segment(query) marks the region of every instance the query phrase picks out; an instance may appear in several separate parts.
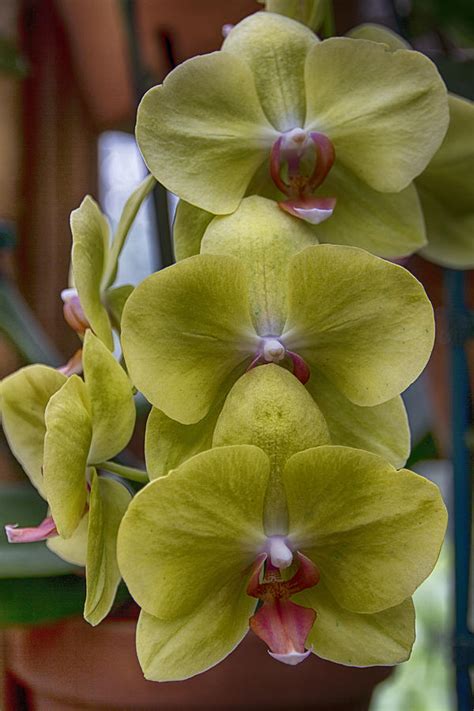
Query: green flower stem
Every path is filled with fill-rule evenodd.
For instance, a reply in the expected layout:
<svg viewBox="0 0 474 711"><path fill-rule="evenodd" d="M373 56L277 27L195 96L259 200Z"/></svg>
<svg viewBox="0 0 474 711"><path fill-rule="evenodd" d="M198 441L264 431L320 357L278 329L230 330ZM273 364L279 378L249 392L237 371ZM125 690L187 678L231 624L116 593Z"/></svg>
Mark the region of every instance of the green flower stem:
<svg viewBox="0 0 474 711"><path fill-rule="evenodd" d="M334 10L332 0L326 0L326 7L323 20L322 27L322 33L325 38L334 37L336 33L335 28L335 21Z"/></svg>
<svg viewBox="0 0 474 711"><path fill-rule="evenodd" d="M118 475L129 480L141 483L148 483L149 479L147 472L140 469L119 464L118 462L107 461L97 465L97 469L104 469L110 472Z"/></svg>

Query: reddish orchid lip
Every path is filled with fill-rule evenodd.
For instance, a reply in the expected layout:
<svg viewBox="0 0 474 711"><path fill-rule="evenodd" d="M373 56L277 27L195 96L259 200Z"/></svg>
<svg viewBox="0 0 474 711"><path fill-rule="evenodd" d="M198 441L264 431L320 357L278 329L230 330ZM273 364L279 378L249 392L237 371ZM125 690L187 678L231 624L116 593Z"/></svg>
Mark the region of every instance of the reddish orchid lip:
<svg viewBox="0 0 474 711"><path fill-rule="evenodd" d="M278 661L291 665L295 665L306 659L312 650L305 650L306 639L315 621L317 614L315 610L291 602L290 597L298 592L316 585L319 581L319 571L309 558L300 553L295 553L299 566L295 574L288 580L282 580L278 569L267 559L267 554L260 555L255 562L252 574L247 589L248 594L261 600L263 604L249 620L250 629L265 642L269 648L269 653ZM258 581L265 562L266 566L263 582Z"/></svg>
<svg viewBox="0 0 474 711"><path fill-rule="evenodd" d="M285 356L289 358L292 363L292 371L296 378L304 385L308 382L311 374L309 366L303 358L296 353L285 349ZM247 372L260 365L266 365L272 362L265 359L262 350L259 350L250 363L245 371Z"/></svg>

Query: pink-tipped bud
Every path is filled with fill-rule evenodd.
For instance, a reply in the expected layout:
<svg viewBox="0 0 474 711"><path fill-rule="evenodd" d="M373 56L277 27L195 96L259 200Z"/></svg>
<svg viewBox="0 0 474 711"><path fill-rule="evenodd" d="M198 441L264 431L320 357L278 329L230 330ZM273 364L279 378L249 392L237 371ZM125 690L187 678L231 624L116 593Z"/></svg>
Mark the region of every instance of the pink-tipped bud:
<svg viewBox="0 0 474 711"><path fill-rule="evenodd" d="M65 365L62 366L56 369L63 374L68 377L74 374L81 374L83 370L82 357L82 349L78 349Z"/></svg>
<svg viewBox="0 0 474 711"><path fill-rule="evenodd" d="M87 329L90 325L85 315L76 289L66 289L61 292L61 297L63 301L63 311L65 319L68 324L76 333L80 335L84 334Z"/></svg>
<svg viewBox="0 0 474 711"><path fill-rule="evenodd" d="M58 535L56 527L52 517L47 517L36 527L19 528L17 524L4 526L7 537L9 543L28 543L42 541Z"/></svg>

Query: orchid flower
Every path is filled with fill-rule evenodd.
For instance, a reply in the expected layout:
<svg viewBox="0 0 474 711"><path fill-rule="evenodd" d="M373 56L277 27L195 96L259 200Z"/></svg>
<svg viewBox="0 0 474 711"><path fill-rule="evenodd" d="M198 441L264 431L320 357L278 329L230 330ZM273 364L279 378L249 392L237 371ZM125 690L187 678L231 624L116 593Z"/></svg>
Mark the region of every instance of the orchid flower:
<svg viewBox="0 0 474 711"><path fill-rule="evenodd" d="M379 456L345 447L320 446L290 456L282 473L289 524L278 532L266 530L265 507L271 475L271 461L262 450L250 444L215 448L194 456L168 475L150 483L133 499L121 523L118 539L118 563L129 590L142 609L137 631L137 652L146 678L159 681L185 679L218 663L238 645L250 627L266 641L274 658L292 664L302 661L310 651L336 662L360 666L398 663L408 658L414 639L414 611L410 597L436 563L446 524L446 512L436 485L407 470L397 471ZM257 598L264 604L257 610Z"/></svg>
<svg viewBox="0 0 474 711"><path fill-rule="evenodd" d="M193 424L205 417L218 397L226 392L245 370L266 363L289 364L302 383L313 379L312 388L318 389L319 373L356 406L375 406L395 398L416 378L424 367L431 351L433 339L433 319L432 308L419 282L404 269L356 248L317 244L302 250L291 258L286 279L249 280L248 263L227 255L203 254L182 261L147 278L134 291L126 303L122 323L122 344L131 379L151 403L171 418L185 424Z"/></svg>
<svg viewBox="0 0 474 711"><path fill-rule="evenodd" d="M68 378L54 369L39 365L27 367L8 377L1 384L3 427L11 448L40 494L47 500L51 514L36 527L22 529L12 525L5 527L10 542L26 542L47 540L48 547L64 559L79 565L86 565L87 589L85 616L93 624L97 624L110 610L120 578L115 555L115 544L118 526L131 498L124 486L116 481L97 476L94 465L107 467L109 459L121 451L130 439L135 424L135 408L130 381L124 371L103 343L89 329L85 334L83 355L85 381L74 375Z"/></svg>
<svg viewBox="0 0 474 711"><path fill-rule="evenodd" d="M156 182L152 176L147 176L126 201L113 240L111 238L109 223L97 204L90 196L86 196L79 207L71 213L71 228L73 240L72 255L72 287L64 290L61 295L64 303L64 314L67 322L81 337L89 327L109 349L113 350L112 324L117 328L120 324L121 310L133 287L129 285L111 288L116 277L118 260L127 235L141 205Z"/></svg>
<svg viewBox="0 0 474 711"><path fill-rule="evenodd" d="M263 11L244 19L228 34L221 51L188 60L171 72L162 85L148 91L138 109L137 140L151 173L170 190L191 205L214 214L232 213L246 194L261 194L277 199L283 209L311 223L319 241L355 245L384 256L393 257L409 254L425 244L423 220L412 180L423 171L444 137L448 122L446 90L434 65L424 55L406 49L392 53L379 43L335 37L321 42L307 27L287 17Z"/></svg>
<svg viewBox="0 0 474 711"><path fill-rule="evenodd" d="M419 175L415 182L425 217L428 243L421 252L424 257L440 265L460 269L474 269L474 105L472 101L450 93L448 97L450 120L448 131L440 148L435 154L425 170ZM401 37L381 26L368 24L355 28L350 33L351 37L381 42L394 51L410 47Z"/></svg>

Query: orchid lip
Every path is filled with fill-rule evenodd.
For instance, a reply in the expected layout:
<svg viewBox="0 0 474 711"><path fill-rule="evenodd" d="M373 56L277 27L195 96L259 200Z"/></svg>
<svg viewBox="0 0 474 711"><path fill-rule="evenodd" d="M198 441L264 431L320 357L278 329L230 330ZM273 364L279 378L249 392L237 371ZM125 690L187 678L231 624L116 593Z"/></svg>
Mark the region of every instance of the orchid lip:
<svg viewBox="0 0 474 711"><path fill-rule="evenodd" d="M6 535L9 543L28 543L41 541L59 535L52 517L48 515L37 527L31 527L21 528L16 524L5 525L5 529Z"/></svg>
<svg viewBox="0 0 474 711"><path fill-rule="evenodd" d="M283 654L275 653L268 650L268 654L276 660L283 663L291 666L295 666L305 660L313 651L313 647L312 647L303 652L291 651L287 653Z"/></svg>
<svg viewBox="0 0 474 711"><path fill-rule="evenodd" d="M247 368L247 372L260 364L263 359L264 364L273 363L279 363L287 357L291 360L293 368L293 373L303 385L309 380L310 374L310 370L304 359L298 354L292 351L286 349L285 345L281 342L280 338L275 336L262 337L260 347Z"/></svg>

